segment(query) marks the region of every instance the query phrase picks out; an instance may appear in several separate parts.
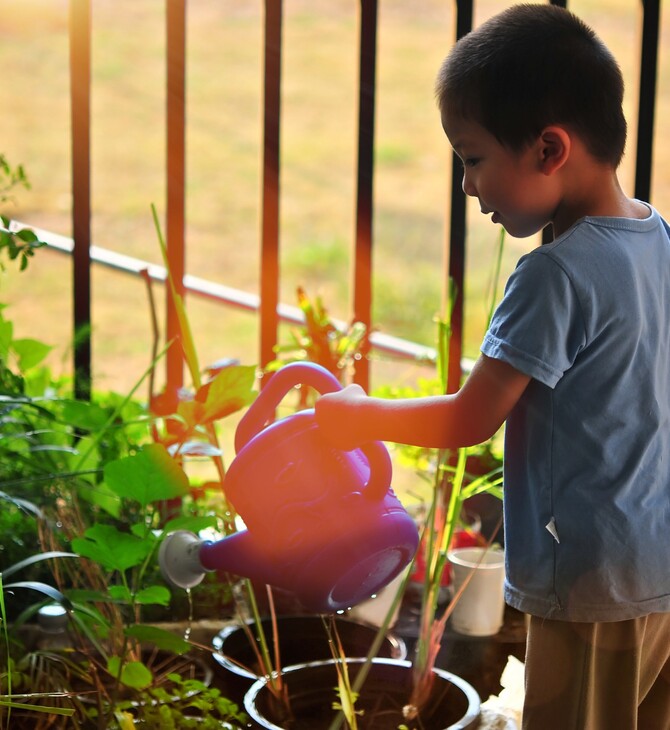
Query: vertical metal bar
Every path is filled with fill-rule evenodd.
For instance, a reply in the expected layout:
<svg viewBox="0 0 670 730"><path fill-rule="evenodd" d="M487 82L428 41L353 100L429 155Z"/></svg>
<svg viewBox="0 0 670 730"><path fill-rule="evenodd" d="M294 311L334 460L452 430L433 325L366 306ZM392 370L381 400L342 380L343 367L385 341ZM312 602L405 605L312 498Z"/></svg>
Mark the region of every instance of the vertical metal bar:
<svg viewBox="0 0 670 730"><path fill-rule="evenodd" d="M553 225L549 224L542 230L541 235L541 240L542 244L544 244L552 242L554 237ZM563 8L567 8L567 0L550 0L550 4Z"/></svg>
<svg viewBox="0 0 670 730"><path fill-rule="evenodd" d="M91 234L90 221L91 213L90 190L90 52L91 17L89 0L70 0L70 77L72 153L72 184L73 268L74 350L74 390L76 398L89 399L91 391L91 297L90 252Z"/></svg>
<svg viewBox="0 0 670 730"><path fill-rule="evenodd" d="M280 183L280 112L282 33L282 0L266 0L265 7L264 113L263 195L262 201L261 279L260 296L260 363L262 367L276 357L274 348L278 340L279 267L279 205Z"/></svg>
<svg viewBox="0 0 670 730"><path fill-rule="evenodd" d="M166 240L168 259L177 294L183 298L185 289L183 283L185 268L185 67L186 41L186 0L166 0L167 68L166 128L167 143L166 154L167 189ZM166 333L167 341L174 341L166 356L166 388L168 393L176 393L183 384L183 366L184 362L183 347L179 334L180 330L177 312L170 287L167 287L167 312Z"/></svg>
<svg viewBox="0 0 670 730"><path fill-rule="evenodd" d="M448 244L448 278L445 296L450 297L452 285L454 298L451 313L451 329L447 384L447 392L455 392L459 388L462 375L461 366L463 343L466 223L466 197L462 187L462 168L459 160L454 153L452 157L450 226ZM456 33L457 41L472 29L473 17L473 0L457 0Z"/></svg>
<svg viewBox="0 0 670 730"><path fill-rule="evenodd" d="M359 97L357 191L355 248L353 278L353 318L365 324L369 330L371 325L372 297L373 204L374 129L375 117L376 66L376 49L378 4L377 0L361 0L359 79ZM366 356L356 363L355 381L365 388L369 388L369 362Z"/></svg>
<svg viewBox="0 0 670 730"><path fill-rule="evenodd" d="M660 0L642 0L643 8L643 24L640 69L640 81L635 186L635 197L650 202L653 151L654 121L656 98L657 60L658 56Z"/></svg>

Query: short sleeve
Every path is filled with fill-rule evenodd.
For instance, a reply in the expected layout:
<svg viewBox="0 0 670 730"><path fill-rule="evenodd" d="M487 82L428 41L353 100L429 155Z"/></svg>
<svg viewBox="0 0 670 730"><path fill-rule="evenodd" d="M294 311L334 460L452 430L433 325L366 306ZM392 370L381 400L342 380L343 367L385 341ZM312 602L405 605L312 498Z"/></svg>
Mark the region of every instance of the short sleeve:
<svg viewBox="0 0 670 730"><path fill-rule="evenodd" d="M495 312L481 348L482 353L489 357L505 361L520 371L553 389L565 372L572 364L585 343L585 330L581 306L569 276L552 257L537 249L521 259L506 285L504 297Z"/></svg>

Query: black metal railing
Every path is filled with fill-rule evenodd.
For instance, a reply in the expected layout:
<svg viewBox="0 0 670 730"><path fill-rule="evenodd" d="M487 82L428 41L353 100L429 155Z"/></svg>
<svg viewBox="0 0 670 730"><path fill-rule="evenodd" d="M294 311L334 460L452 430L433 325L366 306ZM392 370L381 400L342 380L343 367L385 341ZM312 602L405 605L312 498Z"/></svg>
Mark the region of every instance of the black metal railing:
<svg viewBox="0 0 670 730"><path fill-rule="evenodd" d="M280 280L279 257L280 229L279 221L281 152L280 147L283 0L265 0L264 47L264 118L260 297L258 303L260 323L259 361L262 365L273 359L282 307L279 300ZM91 208L90 203L90 48L91 26L90 0L70 0L70 15L73 220L74 300L74 332L90 331ZM371 327L372 298L374 139L376 91L378 0L360 0L360 30L358 108L358 140L355 243L352 306L354 317ZM185 92L187 0L166 0L167 131L166 168L167 192L167 242L169 261L176 278L178 294L186 292L184 237L185 215ZM643 22L636 155L635 196L650 199L659 33L660 0L642 0ZM465 196L461 188L460 166L455 164L451 177L451 201L445 253L444 287L446 296L449 279L454 282L457 295L452 314L452 340L450 349L449 388L454 391L461 378L464 285L467 237ZM75 336L75 371L77 394L84 396L91 392L91 339ZM457 38L470 31L473 21L473 0L455 0ZM178 388L182 383L182 354L173 347L167 357L167 388ZM176 313L168 291L167 338L172 339L177 331ZM355 378L365 386L368 381L367 360L361 360ZM445 14L451 6L445 1Z"/></svg>

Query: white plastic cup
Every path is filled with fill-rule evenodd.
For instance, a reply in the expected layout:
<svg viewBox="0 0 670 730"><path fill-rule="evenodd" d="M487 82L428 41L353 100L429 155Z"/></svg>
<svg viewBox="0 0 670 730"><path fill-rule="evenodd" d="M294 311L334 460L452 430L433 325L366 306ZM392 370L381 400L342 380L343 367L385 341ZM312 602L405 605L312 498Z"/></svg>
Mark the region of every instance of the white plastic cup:
<svg viewBox="0 0 670 730"><path fill-rule="evenodd" d="M474 572L463 592L457 600L450 618L453 630L461 634L472 636L490 636L496 634L502 626L504 614L504 553L496 549L476 547L454 549L447 554L452 567L452 579L453 595L456 595L470 573Z"/></svg>

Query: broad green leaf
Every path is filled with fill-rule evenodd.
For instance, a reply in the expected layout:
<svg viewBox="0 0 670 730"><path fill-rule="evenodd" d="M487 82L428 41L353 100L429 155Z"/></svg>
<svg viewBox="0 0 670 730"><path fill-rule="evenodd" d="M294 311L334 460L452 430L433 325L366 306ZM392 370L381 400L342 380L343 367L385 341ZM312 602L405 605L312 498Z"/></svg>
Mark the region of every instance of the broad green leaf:
<svg viewBox="0 0 670 730"><path fill-rule="evenodd" d="M110 593L88 589L69 589L66 591L68 597L73 603L88 602L110 602L111 600Z"/></svg>
<svg viewBox="0 0 670 730"><path fill-rule="evenodd" d="M170 591L164 586L149 586L142 589L135 595L135 602L144 605L154 605L169 606L171 597Z"/></svg>
<svg viewBox="0 0 670 730"><path fill-rule="evenodd" d="M119 531L113 526L99 524L87 529L83 537L73 539L71 544L73 549L80 555L96 562L108 570L124 571L141 563L151 551L153 546L150 541L142 540L132 534Z"/></svg>
<svg viewBox="0 0 670 730"><path fill-rule="evenodd" d="M142 642L149 642L164 650L180 655L189 651L192 647L186 640L173 633L154 626L139 624L135 624L126 629L125 634Z"/></svg>
<svg viewBox="0 0 670 730"><path fill-rule="evenodd" d="M142 662L136 661L129 662L121 666L121 659L115 656L108 659L107 668L111 675L120 679L121 683L129 687L140 690L149 687L153 681L153 676L150 670Z"/></svg>
<svg viewBox="0 0 670 730"><path fill-rule="evenodd" d="M183 420L189 430L192 430L201 424L205 422L205 408L204 404L196 400L180 400L177 406L177 416Z"/></svg>
<svg viewBox="0 0 670 730"><path fill-rule="evenodd" d="M32 229L25 228L16 232L14 235L18 238L25 242L29 243L38 242L38 237Z"/></svg>
<svg viewBox="0 0 670 730"><path fill-rule="evenodd" d="M108 587L109 594L115 602L121 602L128 603L132 600L132 596L130 590L126 586L122 585L116 585Z"/></svg>
<svg viewBox="0 0 670 730"><path fill-rule="evenodd" d="M139 502L143 507L153 502L169 499L188 494L189 488L188 478L184 472L161 444L151 444L146 446L139 453L108 463L104 469L105 482L116 494Z"/></svg>
<svg viewBox="0 0 670 730"><path fill-rule="evenodd" d="M208 516L181 516L169 521L163 528L163 533L168 534L177 530L188 530L195 533L199 533L202 530L216 527L218 523L216 516L212 515Z"/></svg>
<svg viewBox="0 0 670 730"><path fill-rule="evenodd" d="M113 517L119 517L121 513L121 498L108 487L104 482L96 484L86 481L82 479L77 488L78 494L89 503L97 506L104 510ZM89 455L85 461L91 460Z"/></svg>
<svg viewBox="0 0 670 730"><path fill-rule="evenodd" d="M110 417L110 410L102 407L95 403L78 400L70 400L65 403L63 410L63 419L73 426L83 429L92 431L102 428L106 423Z"/></svg>
<svg viewBox="0 0 670 730"><path fill-rule="evenodd" d="M247 406L254 400L256 394L253 390L257 369L253 366L233 366L222 369L208 385L204 417L207 422L222 418Z"/></svg>
<svg viewBox="0 0 670 730"><path fill-rule="evenodd" d="M41 363L53 348L46 344L37 340L28 338L16 339L12 342L12 348L17 356L19 367L23 372Z"/></svg>

